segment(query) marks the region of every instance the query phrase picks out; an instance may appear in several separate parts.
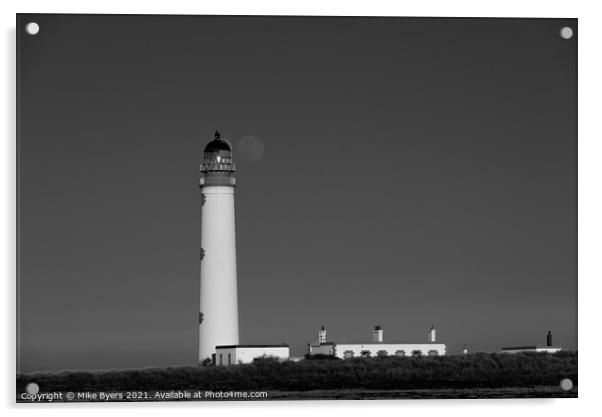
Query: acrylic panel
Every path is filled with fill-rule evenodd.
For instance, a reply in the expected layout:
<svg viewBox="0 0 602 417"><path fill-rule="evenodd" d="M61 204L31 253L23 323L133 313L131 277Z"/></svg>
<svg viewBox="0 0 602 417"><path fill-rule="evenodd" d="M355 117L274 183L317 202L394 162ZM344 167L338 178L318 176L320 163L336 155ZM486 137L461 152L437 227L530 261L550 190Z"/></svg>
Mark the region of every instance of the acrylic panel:
<svg viewBox="0 0 602 417"><path fill-rule="evenodd" d="M17 163L18 169L17 402L90 401L251 400L577 397L577 19L18 14L17 19Z"/></svg>

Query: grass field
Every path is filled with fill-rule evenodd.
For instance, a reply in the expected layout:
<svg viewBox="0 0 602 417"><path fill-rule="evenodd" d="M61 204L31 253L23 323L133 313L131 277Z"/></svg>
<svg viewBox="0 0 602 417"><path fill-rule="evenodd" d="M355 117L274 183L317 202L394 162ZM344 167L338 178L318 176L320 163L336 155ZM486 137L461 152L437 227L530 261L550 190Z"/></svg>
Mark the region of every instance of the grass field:
<svg viewBox="0 0 602 417"><path fill-rule="evenodd" d="M261 360L251 364L226 367L207 366L201 367L178 367L99 371L66 371L55 373L38 373L17 375L17 401L31 401L21 398L27 384L34 382L39 386L40 393L63 392L144 392L146 396L131 398L114 398L109 400L155 401L173 399L155 395L156 392L187 391L194 392L261 391L269 393L264 399L278 400L311 399L471 398L512 398L577 397L577 352L560 352L555 354L539 353L517 354L475 354L458 356L362 358L343 360L328 359L278 362L274 360ZM568 392L559 388L560 380L570 378L575 387ZM97 399L81 397L80 401ZM185 399L211 399L190 397Z"/></svg>

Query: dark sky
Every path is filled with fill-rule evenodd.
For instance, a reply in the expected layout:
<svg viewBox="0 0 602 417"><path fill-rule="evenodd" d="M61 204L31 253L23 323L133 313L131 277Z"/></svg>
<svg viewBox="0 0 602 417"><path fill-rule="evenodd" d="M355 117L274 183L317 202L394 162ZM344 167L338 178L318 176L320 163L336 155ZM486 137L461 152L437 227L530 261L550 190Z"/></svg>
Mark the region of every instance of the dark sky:
<svg viewBox="0 0 602 417"><path fill-rule="evenodd" d="M237 163L236 216L241 343L290 343L293 355L301 356L324 323L332 340L370 340L373 325L383 325L385 340L425 341L428 327L435 324L450 353L458 353L466 342L472 351L491 351L510 344L545 344L545 333L552 329L555 345L577 349L576 133L577 39L561 39L559 29L568 24L577 32L577 19L488 19L19 15L20 244L19 345L21 371L196 364L199 300L200 196L198 185L202 149L217 127L235 145L245 136L256 136L265 146L265 156L255 163L233 154ZM38 36L24 35L23 26L31 20L41 24Z"/></svg>

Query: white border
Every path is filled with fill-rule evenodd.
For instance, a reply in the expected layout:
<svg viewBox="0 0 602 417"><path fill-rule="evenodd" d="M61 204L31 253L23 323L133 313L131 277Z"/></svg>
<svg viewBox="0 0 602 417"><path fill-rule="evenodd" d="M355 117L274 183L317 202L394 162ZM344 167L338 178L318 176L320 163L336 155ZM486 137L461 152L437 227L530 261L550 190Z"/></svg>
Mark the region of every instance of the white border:
<svg viewBox="0 0 602 417"><path fill-rule="evenodd" d="M3 408L11 415L15 412L60 415L73 412L102 415L107 412L131 415L162 415L173 410L186 415L212 414L277 415L285 414L306 416L322 409L329 414L362 415L375 408L378 413L396 415L400 413L441 414L448 416L505 416L509 413L543 413L547 416L588 415L600 408L596 401L601 375L599 351L602 344L598 323L602 274L600 259L602 255L600 248L602 201L601 163L602 137L601 131L602 113L600 109L602 62L600 47L602 43L602 15L596 1L555 0L545 1L512 0L494 1L433 0L429 1L343 1L309 0L286 4L281 1L152 1L100 0L93 2L59 0L49 1L5 1L0 3L3 32L2 76L3 92L1 117L4 136L0 153L3 157L1 191L4 200L0 233L2 247L0 251L4 273L3 327L1 395ZM579 18L579 281L579 400L436 400L420 401L337 401L262 403L122 404L89 405L61 404L34 406L14 404L15 336L15 49L15 15L19 13L121 13L144 14L224 14L414 16L529 17L560 17Z"/></svg>

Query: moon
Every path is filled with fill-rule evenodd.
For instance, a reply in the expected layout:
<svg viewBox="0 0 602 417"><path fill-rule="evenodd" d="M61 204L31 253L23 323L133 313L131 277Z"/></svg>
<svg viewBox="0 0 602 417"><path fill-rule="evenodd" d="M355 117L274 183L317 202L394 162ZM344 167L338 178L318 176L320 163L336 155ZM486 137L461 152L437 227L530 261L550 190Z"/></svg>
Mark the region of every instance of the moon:
<svg viewBox="0 0 602 417"><path fill-rule="evenodd" d="M238 141L236 149L239 157L244 161L253 163L258 161L262 159L264 155L265 149L263 142L258 137L252 136L244 136Z"/></svg>

